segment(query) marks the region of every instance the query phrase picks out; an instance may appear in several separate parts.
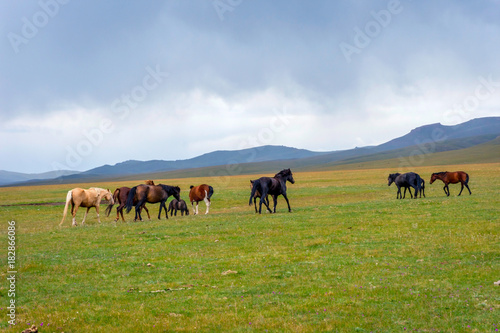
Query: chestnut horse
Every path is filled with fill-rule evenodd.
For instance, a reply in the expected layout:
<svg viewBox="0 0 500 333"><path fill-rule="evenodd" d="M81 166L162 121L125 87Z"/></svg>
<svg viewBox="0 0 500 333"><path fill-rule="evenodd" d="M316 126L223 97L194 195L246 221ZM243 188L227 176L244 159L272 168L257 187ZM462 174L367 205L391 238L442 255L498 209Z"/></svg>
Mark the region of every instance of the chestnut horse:
<svg viewBox="0 0 500 333"><path fill-rule="evenodd" d="M135 215L134 222L139 218L142 222L142 218L140 213L141 209L145 204L146 202L151 203L156 203L160 202L160 207L158 217L158 219L161 219L161 215L162 207L165 211L166 217L168 220L168 213L165 203L170 195L174 196L178 201L180 198L180 188L177 186L172 186L160 184L158 185L139 185L132 188L129 193L125 205L126 211L128 214L134 205L135 207Z"/></svg>
<svg viewBox="0 0 500 333"><path fill-rule="evenodd" d="M206 184L203 184L198 186L190 186L189 198L193 208L194 215L198 215L198 204L200 201L204 201L206 205L206 210L205 214L209 214L209 208L211 203L210 199L214 192L213 187ZM196 202L196 209L194 206L194 202Z"/></svg>
<svg viewBox="0 0 500 333"><path fill-rule="evenodd" d="M123 210L125 206L127 198L131 188L127 187L116 188L113 195L114 202L116 202L120 205L117 207L117 215L115 221L116 223L119 219L121 214L122 221L125 222L123 214ZM105 211L107 217L110 213L115 203L108 205ZM145 180L145 184L150 185L155 185L153 180ZM145 205L140 209L144 208L146 210L149 220L151 220L150 215L148 210ZM138 204L135 201L134 204Z"/></svg>
<svg viewBox="0 0 500 333"><path fill-rule="evenodd" d="M249 201L250 206L257 191L260 191L261 197L259 207L259 214L261 213L261 209L263 202L271 214L272 212L266 200L268 194L272 195L274 203L274 214L276 211L277 201L278 195L283 195L287 203L289 212L291 212L289 201L287 197L286 190L286 182L288 181L294 185L294 181L292 173L290 169L284 169L278 173L273 177L262 177L254 181Z"/></svg>
<svg viewBox="0 0 500 333"><path fill-rule="evenodd" d="M471 191L468 185L469 179L469 175L462 171L458 171L454 172L443 172L433 173L431 177L430 184L431 184L438 179L442 181L445 185L443 189L446 195L449 196L450 194L448 184L452 184L461 183L461 188L460 193L457 195L460 196L465 186L468 190L471 196Z"/></svg>
<svg viewBox="0 0 500 333"><path fill-rule="evenodd" d="M62 225L66 217L69 205L71 202L72 223L73 226L77 226L76 219L76 213L79 207L86 207L87 209L83 218L82 225L84 224L86 218L89 211L92 206L96 208L98 222L101 223L99 213L99 207L100 203L103 198L114 203L113 197L108 189L97 188L83 189L79 188L75 188L67 192L65 207L62 220L60 225Z"/></svg>

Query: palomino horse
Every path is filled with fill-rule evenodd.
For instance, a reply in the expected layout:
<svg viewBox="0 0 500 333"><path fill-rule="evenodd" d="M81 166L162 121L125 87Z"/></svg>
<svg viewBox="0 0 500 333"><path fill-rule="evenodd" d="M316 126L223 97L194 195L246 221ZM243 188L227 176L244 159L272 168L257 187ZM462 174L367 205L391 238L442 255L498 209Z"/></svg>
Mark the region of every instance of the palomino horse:
<svg viewBox="0 0 500 333"><path fill-rule="evenodd" d="M76 213L79 207L86 207L87 209L83 218L82 225L84 224L87 215L91 207L95 207L96 209L98 222L101 223L99 215L99 207L100 203L103 198L114 203L113 197L108 189L96 188L84 189L76 188L68 191L62 220L60 224L61 226L64 221L67 214L69 204L71 203L72 222L72 226L77 226L76 219Z"/></svg>
<svg viewBox="0 0 500 333"><path fill-rule="evenodd" d="M253 202L254 200L255 213L258 213L257 205L256 204L257 198L261 199L261 193L257 189L255 193L254 195ZM250 189L252 189L255 181L254 180L250 180ZM266 202L269 207L269 200L267 196L266 198Z"/></svg>
<svg viewBox="0 0 500 333"><path fill-rule="evenodd" d="M457 171L455 172L443 172L433 173L431 177L430 184L432 184L435 180L440 179L445 185L443 189L446 195L449 196L450 194L448 184L450 183L455 184L461 182L461 188L460 193L457 195L460 196L465 186L468 190L471 196L471 191L468 185L469 179L469 175L462 171Z"/></svg>
<svg viewBox="0 0 500 333"><path fill-rule="evenodd" d="M407 188L411 187L415 189L415 194L414 199L417 199L417 196L421 189L421 183L422 185L421 177L417 174L413 172L409 172L407 173L403 174L397 173L388 175L388 187L394 182L398 188L397 195L397 199L402 199L403 197L401 191L401 187Z"/></svg>
<svg viewBox="0 0 500 333"><path fill-rule="evenodd" d="M128 187L122 187L116 189L113 194L114 202L118 202L119 206L117 208L117 215L115 221L116 223L119 219L121 214L122 221L125 222L123 214L123 210L125 206L128 195L131 189ZM110 213L115 203L108 205L105 211L107 217ZM152 180L146 180L144 184L151 185L155 185ZM148 210L145 205L140 209L144 208L146 210L149 220L151 220L150 215ZM137 201L132 204L137 204Z"/></svg>
<svg viewBox="0 0 500 333"><path fill-rule="evenodd" d="M125 207L128 214L135 204L135 221L139 218L142 222L142 218L140 212L142 207L146 202L151 203L156 203L160 202L160 207L158 217L158 219L161 219L161 214L162 208L164 208L167 220L168 218L167 208L165 204L169 196L173 195L178 201L180 198L180 188L177 186L172 186L160 184L158 185L140 185L136 186L131 189L127 198Z"/></svg>
<svg viewBox="0 0 500 333"><path fill-rule="evenodd" d="M259 207L259 214L261 213L261 209L263 202L271 214L272 212L265 200L268 194L273 197L274 205L274 213L276 212L277 198L279 195L283 195L287 203L289 212L291 212L291 210L287 196L286 191L286 181L288 181L294 185L294 181L292 173L290 169L284 169L278 173L273 177L262 177L254 181L249 201L250 206L252 202L252 198L254 198L257 191L260 191L261 197Z"/></svg>
<svg viewBox="0 0 500 333"><path fill-rule="evenodd" d="M213 187L206 184L204 184L197 186L190 186L190 190L189 197L190 201L192 204L194 215L198 215L198 204L200 201L204 201L206 205L206 210L205 214L209 214L209 208L211 203L210 199L213 195L214 191ZM194 202L196 202L196 209L194 206Z"/></svg>

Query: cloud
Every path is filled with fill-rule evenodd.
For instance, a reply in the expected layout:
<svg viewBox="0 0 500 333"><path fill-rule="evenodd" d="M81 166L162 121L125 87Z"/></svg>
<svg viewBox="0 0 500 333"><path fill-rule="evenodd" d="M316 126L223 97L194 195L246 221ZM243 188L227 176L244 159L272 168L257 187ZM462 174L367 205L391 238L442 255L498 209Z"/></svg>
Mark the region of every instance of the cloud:
<svg viewBox="0 0 500 333"><path fill-rule="evenodd" d="M500 49L500 26L494 14L500 6L497 0L474 3L463 1L441 1L422 3L400 0L363 2L341 1L318 1L311 3L300 1L251 1L231 2L232 7L221 16L211 1L197 3L183 2L127 3L87 1L42 0L34 3L1 3L0 7L2 55L0 66L0 139L17 138L0 148L1 153L12 157L0 163L0 169L23 171L47 171L53 169L54 162L81 170L129 159L180 159L219 149L236 149L257 144L280 144L315 150L331 150L351 148L361 143L377 144L405 134L415 127L435 122L451 123L481 116L498 115L498 94L491 93L467 111L459 111L456 107L471 101L482 78L500 82L500 65L497 61ZM114 128L77 163L66 163L69 152L87 139L85 133L99 127L103 119L111 121ZM16 50L8 36L13 33L22 36L30 21L38 31ZM268 133L276 113L284 110L290 115L285 129ZM347 60L342 42L359 48ZM163 73L160 81L147 81L151 70ZM36 156L38 162L34 165L27 156ZM44 12L48 19L37 26Z"/></svg>

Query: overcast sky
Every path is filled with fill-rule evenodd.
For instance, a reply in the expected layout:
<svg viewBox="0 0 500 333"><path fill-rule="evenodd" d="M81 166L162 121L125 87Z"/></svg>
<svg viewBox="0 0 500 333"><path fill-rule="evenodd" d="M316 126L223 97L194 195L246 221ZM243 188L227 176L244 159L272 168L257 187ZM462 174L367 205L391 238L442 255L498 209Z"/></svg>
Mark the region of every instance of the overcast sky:
<svg viewBox="0 0 500 333"><path fill-rule="evenodd" d="M105 164L113 164L127 160L185 159L216 150L232 150L270 144L289 146L317 151L329 151L379 144L405 134L415 127L438 122L451 125L479 117L500 115L500 0L357 1L233 0L121 1L56 0L18 1L0 0L1 41L0 46L0 169L21 172L42 172L60 169L85 170Z"/></svg>

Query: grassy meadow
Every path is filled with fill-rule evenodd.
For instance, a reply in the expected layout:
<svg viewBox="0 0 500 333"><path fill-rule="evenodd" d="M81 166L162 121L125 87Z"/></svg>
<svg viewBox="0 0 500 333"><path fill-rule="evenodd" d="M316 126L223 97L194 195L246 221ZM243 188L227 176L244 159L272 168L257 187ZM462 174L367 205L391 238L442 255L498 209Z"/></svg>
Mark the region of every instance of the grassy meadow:
<svg viewBox="0 0 500 333"><path fill-rule="evenodd" d="M157 219L158 205L149 205L153 221L132 222L132 213L126 215L127 221L114 223L115 208L109 217L103 217L105 204L101 205L101 225L91 209L85 226L81 226L84 209L80 209L77 217L78 227L71 227L71 215L60 228L63 204L37 205L33 203L61 203L70 188L97 186L113 189L122 186L135 186L143 180L111 183L0 188L2 247L0 296L2 312L0 329L7 332L19 332L35 323L41 332L167 332L183 331L242 332L493 332L500 330L500 287L492 284L500 279L500 163L414 168L426 181L426 198L396 200L396 186L387 187L387 175L398 170L385 168L294 173L295 185L287 184L292 213L288 213L284 199L280 196L276 214L255 214L253 206L249 206L249 180L259 176L234 176L222 179L186 178L154 181L182 187L181 197L187 201L189 186L207 182L215 188L210 214ZM16 327L8 325L7 239L8 223L16 220ZM450 185L451 196L446 198L441 181L429 185L430 173L445 170L465 170L470 176L471 197L466 190L458 197L460 185ZM200 202L200 212L205 213L205 204Z"/></svg>

